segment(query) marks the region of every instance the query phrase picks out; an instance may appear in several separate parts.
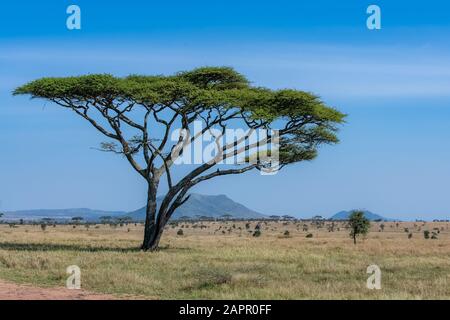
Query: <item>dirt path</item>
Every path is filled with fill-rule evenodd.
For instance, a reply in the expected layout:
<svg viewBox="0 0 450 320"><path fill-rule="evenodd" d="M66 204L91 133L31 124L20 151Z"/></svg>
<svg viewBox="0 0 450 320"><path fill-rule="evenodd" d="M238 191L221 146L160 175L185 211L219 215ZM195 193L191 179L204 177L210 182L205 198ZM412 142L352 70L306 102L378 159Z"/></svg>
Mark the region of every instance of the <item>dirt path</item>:
<svg viewBox="0 0 450 320"><path fill-rule="evenodd" d="M20 285L0 280L0 300L111 300L118 299L117 297L110 295L93 293L83 290L70 290L62 287L50 288L41 288L28 285Z"/></svg>

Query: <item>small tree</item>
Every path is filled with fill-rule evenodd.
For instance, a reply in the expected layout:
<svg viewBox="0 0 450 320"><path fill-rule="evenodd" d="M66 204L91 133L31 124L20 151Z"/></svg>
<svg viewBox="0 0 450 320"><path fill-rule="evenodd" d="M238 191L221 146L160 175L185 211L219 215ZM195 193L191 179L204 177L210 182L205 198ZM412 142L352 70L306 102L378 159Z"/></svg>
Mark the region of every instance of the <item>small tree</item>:
<svg viewBox="0 0 450 320"><path fill-rule="evenodd" d="M221 218L224 220L231 220L233 217L233 215L229 214L225 214L221 215Z"/></svg>
<svg viewBox="0 0 450 320"><path fill-rule="evenodd" d="M76 216L78 217L72 217L72 219L71 219L74 223L78 224L85 219L82 217Z"/></svg>
<svg viewBox="0 0 450 320"><path fill-rule="evenodd" d="M116 217L117 222L122 226L124 224L129 225L127 224L133 221L133 218L129 216L125 216L123 217Z"/></svg>
<svg viewBox="0 0 450 320"><path fill-rule="evenodd" d="M105 224L110 223L113 218L110 216L102 216L98 218L100 219L98 220L100 220L102 224Z"/></svg>
<svg viewBox="0 0 450 320"><path fill-rule="evenodd" d="M354 239L354 244L356 244L356 240L357 236L362 235L366 235L369 231L370 225L370 221L364 216L364 212L359 210L353 210L349 218L350 233L350 237Z"/></svg>
<svg viewBox="0 0 450 320"><path fill-rule="evenodd" d="M261 235L261 231L258 229L256 229L253 233L253 237L260 237Z"/></svg>

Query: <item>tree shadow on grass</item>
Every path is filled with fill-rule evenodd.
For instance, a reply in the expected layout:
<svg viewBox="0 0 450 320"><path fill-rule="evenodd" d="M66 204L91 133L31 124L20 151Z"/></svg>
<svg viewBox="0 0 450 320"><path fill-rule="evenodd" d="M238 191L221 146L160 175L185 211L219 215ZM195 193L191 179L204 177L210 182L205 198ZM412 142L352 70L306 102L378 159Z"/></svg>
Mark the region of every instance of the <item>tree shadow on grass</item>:
<svg viewBox="0 0 450 320"><path fill-rule="evenodd" d="M0 250L17 251L67 251L90 252L139 252L141 248L135 247L123 248L119 247L97 246L82 245L72 244L64 244L42 243L24 243L4 242L0 242Z"/></svg>
<svg viewBox="0 0 450 320"><path fill-rule="evenodd" d="M87 245L67 244L41 243L24 243L4 242L0 242L0 250L15 251L66 251L89 252L116 252L120 253L137 252L144 252L138 247L125 247L103 246L91 246ZM179 250L184 248L175 248L168 246L161 246L156 252L160 251L164 251Z"/></svg>

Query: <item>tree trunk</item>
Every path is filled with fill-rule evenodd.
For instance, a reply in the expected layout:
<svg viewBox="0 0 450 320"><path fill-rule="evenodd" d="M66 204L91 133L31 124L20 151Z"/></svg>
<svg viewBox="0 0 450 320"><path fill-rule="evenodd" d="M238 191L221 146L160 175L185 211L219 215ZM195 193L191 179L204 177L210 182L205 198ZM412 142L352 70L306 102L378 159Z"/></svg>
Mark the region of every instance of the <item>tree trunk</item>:
<svg viewBox="0 0 450 320"><path fill-rule="evenodd" d="M158 215L156 216L157 209L156 202L157 182L153 183L149 182L148 196L146 212L146 216L144 234L144 240L141 249L145 251L157 251L163 231L173 212L178 206L170 205L177 193L169 191L158 209ZM180 193L182 198L186 191L185 191Z"/></svg>
<svg viewBox="0 0 450 320"><path fill-rule="evenodd" d="M357 242L356 241L356 233L353 235L354 242L355 246Z"/></svg>
<svg viewBox="0 0 450 320"><path fill-rule="evenodd" d="M157 236L160 231L156 224L155 218L156 214L156 195L157 187L153 182L149 182L147 198L146 211L145 225L144 230L144 238L143 243L141 249L145 251L152 250L156 250L157 244L154 243Z"/></svg>

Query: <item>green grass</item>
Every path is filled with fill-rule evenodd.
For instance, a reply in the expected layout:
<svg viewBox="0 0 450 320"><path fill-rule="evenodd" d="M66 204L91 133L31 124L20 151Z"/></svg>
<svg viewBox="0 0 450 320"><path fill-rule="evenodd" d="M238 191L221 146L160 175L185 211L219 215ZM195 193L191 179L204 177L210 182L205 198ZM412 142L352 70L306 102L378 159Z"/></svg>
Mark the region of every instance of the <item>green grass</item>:
<svg viewBox="0 0 450 320"><path fill-rule="evenodd" d="M152 253L145 253L137 250L142 234L142 227L134 227L127 233L127 227L115 229L105 226L98 229L91 229L64 227L49 228L44 233L39 227L23 226L13 229L2 226L0 236L0 279L46 287L64 286L67 276L65 272L68 265L77 265L81 268L82 288L94 292L136 296L151 299L450 299L450 238L447 231L441 233L439 240L424 240L418 231L411 240L402 232L372 232L367 240L354 246L346 231L330 233L324 230L308 230L315 234L313 239L305 239L306 232L298 231L294 227L273 223L262 231L262 236L256 239L246 232L233 231L230 235L213 234L215 226L204 229L185 228L184 236L176 236L177 228L168 230L162 241L162 250ZM370 290L366 288L366 268L373 263L381 267L382 273L382 290ZM290 228L290 238L281 237L286 228Z"/></svg>

